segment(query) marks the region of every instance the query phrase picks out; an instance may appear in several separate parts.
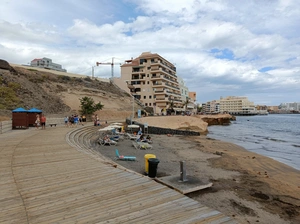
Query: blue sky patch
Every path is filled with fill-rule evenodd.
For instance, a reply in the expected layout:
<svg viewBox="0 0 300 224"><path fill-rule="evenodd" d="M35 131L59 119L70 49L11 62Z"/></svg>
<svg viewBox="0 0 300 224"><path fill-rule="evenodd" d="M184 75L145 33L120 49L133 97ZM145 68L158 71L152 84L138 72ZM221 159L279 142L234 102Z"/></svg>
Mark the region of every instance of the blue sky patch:
<svg viewBox="0 0 300 224"><path fill-rule="evenodd" d="M274 69L274 67L273 67L267 66L269 67L264 67L258 70L260 72L267 72Z"/></svg>
<svg viewBox="0 0 300 224"><path fill-rule="evenodd" d="M216 56L214 57L221 59L234 60L234 53L230 50L226 48L227 49L222 49L222 50L215 48L214 48L210 50L210 53L212 53Z"/></svg>

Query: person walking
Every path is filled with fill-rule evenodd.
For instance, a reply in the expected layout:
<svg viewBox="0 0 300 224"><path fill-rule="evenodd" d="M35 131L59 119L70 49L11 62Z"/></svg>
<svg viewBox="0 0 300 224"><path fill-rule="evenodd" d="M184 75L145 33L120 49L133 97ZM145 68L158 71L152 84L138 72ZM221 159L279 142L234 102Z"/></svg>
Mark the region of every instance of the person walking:
<svg viewBox="0 0 300 224"><path fill-rule="evenodd" d="M40 117L38 113L36 116L36 119L35 123L36 129L40 129L38 128L40 125Z"/></svg>
<svg viewBox="0 0 300 224"><path fill-rule="evenodd" d="M65 127L69 127L69 117L67 116L66 115L64 119Z"/></svg>
<svg viewBox="0 0 300 224"><path fill-rule="evenodd" d="M45 128L46 122L46 118L43 113L40 119L42 130L46 129Z"/></svg>

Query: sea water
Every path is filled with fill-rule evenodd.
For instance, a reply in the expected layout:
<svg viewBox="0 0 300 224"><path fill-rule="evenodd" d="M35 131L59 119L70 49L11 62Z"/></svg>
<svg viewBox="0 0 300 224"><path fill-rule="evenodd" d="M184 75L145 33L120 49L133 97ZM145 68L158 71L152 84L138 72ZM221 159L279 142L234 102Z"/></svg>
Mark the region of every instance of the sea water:
<svg viewBox="0 0 300 224"><path fill-rule="evenodd" d="M232 121L230 125L222 126L209 126L208 129L209 132L207 136L211 138L217 139L233 143L241 146L250 151L266 156L300 170L300 114L270 114L268 115L244 116L236 116L236 121Z"/></svg>

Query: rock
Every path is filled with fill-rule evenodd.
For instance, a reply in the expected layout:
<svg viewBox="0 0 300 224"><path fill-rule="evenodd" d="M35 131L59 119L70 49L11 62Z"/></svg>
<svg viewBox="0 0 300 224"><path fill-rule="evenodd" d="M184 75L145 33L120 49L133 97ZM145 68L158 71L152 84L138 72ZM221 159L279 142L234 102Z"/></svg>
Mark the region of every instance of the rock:
<svg viewBox="0 0 300 224"><path fill-rule="evenodd" d="M4 60L0 59L0 69L9 70L11 70L12 69L8 62Z"/></svg>

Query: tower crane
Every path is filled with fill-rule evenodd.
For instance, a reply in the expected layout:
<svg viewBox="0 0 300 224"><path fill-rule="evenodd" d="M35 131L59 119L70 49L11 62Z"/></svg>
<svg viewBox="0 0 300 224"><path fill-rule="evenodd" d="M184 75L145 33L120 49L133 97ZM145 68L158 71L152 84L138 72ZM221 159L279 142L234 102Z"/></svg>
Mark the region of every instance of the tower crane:
<svg viewBox="0 0 300 224"><path fill-rule="evenodd" d="M112 57L112 62L96 62L96 64L97 66L102 65L111 65L111 78L115 77L114 76L114 65L115 65L114 61L114 57ZM121 63L116 63L119 64L121 65Z"/></svg>

